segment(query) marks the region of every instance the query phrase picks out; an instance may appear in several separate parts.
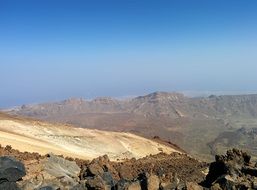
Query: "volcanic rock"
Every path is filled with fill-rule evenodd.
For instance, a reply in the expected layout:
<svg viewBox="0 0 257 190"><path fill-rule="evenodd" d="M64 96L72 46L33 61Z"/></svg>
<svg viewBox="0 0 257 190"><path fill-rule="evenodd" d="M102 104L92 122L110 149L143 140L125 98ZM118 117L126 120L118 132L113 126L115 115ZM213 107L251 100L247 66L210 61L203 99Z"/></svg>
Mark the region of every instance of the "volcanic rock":
<svg viewBox="0 0 257 190"><path fill-rule="evenodd" d="M5 156L1 157L0 158L0 181L3 180L5 180L11 182L15 182L20 179L24 176L26 175L26 173L24 165L20 162L19 162L15 159L11 157Z"/></svg>
<svg viewBox="0 0 257 190"><path fill-rule="evenodd" d="M99 176L94 176L96 177L90 177L86 178L86 186L88 189L97 190L109 190L105 187L105 183L103 179Z"/></svg>
<svg viewBox="0 0 257 190"><path fill-rule="evenodd" d="M51 186L43 186L45 187L42 187L38 190L56 190Z"/></svg>
<svg viewBox="0 0 257 190"><path fill-rule="evenodd" d="M16 184L16 181L20 180L22 177L26 175L26 173L25 168L23 164L12 157L6 156L2 156L4 157L0 157L0 189L7 190L17 190L19 189Z"/></svg>
<svg viewBox="0 0 257 190"><path fill-rule="evenodd" d="M24 180L19 183L20 187L25 190L37 189L42 188L46 188L59 189L57 188L64 189L70 189L77 185L78 185L80 179L79 178L80 170L81 170L74 161L70 161L60 157L51 154L47 157L40 161L35 161L31 165L27 165L30 175L24 177Z"/></svg>
<svg viewBox="0 0 257 190"><path fill-rule="evenodd" d="M74 161L69 161L63 158L50 154L48 159L46 160L45 165L45 170L50 174L56 177L61 178L77 178L80 172L80 169Z"/></svg>
<svg viewBox="0 0 257 190"><path fill-rule="evenodd" d="M245 152L235 149L227 151L226 155L218 155L215 157L216 161L210 164L208 176L207 174L206 179L202 184L205 186L215 190L223 189L227 190L240 189L255 189L256 181L257 168L250 162L250 156Z"/></svg>
<svg viewBox="0 0 257 190"><path fill-rule="evenodd" d="M115 186L115 182L113 178L111 173L109 172L104 172L102 176L103 181L104 179L105 185L109 188L107 189L111 189Z"/></svg>

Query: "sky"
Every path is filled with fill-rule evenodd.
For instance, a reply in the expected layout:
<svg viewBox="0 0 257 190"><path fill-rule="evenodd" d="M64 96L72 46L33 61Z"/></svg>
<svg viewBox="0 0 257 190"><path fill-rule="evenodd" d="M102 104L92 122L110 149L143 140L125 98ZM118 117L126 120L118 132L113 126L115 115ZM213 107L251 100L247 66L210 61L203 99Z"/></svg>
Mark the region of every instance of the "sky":
<svg viewBox="0 0 257 190"><path fill-rule="evenodd" d="M123 97L146 94L154 91L205 92L257 92L257 0L251 0L131 0L0 0L0 108L10 107L23 104L62 100L71 97L91 98L101 96Z"/></svg>

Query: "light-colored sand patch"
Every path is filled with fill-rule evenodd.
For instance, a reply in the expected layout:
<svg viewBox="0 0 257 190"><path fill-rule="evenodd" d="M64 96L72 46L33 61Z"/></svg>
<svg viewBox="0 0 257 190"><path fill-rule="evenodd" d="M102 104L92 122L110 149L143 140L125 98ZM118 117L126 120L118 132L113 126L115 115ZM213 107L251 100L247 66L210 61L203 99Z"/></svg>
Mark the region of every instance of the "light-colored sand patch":
<svg viewBox="0 0 257 190"><path fill-rule="evenodd" d="M169 153L177 151L172 148L147 139L129 133L111 132L87 129L68 127L64 125L56 125L39 122L24 122L5 119L0 120L0 144L5 145L11 145L12 147L21 151L36 152L43 154L52 152L56 154L62 154L66 156L90 159L106 154L113 160L133 157L138 158L144 157L144 156L161 152Z"/></svg>

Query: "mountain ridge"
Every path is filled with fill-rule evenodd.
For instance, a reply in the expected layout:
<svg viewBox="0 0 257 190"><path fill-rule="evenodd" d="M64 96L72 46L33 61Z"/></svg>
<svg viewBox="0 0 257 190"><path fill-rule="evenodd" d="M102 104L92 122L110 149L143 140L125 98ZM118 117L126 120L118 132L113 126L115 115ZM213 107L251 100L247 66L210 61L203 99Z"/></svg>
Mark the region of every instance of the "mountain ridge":
<svg viewBox="0 0 257 190"><path fill-rule="evenodd" d="M178 145L191 154L199 158L212 158L211 154L222 154L225 152L213 152L209 145L213 142L217 142L217 140L222 133L230 132L232 134L242 127L251 129L257 128L257 94L237 95L211 95L207 97L187 97L180 93L156 92L145 95L123 100L107 97L102 97L91 100L77 99L70 99L54 103L44 103L36 105L27 105L6 111L11 114L26 116L52 122L58 122L71 124L77 127L114 131L129 132L146 137L160 136L162 139L173 142ZM239 141L232 145L241 149L249 149L249 146L245 146ZM250 147L250 151L257 155L257 151ZM228 144L224 144L225 148L229 150ZM242 139L248 139L243 136Z"/></svg>
<svg viewBox="0 0 257 190"><path fill-rule="evenodd" d="M88 100L81 98L72 98L56 102L25 105L4 110L10 113L15 113L27 116L33 116L33 113L28 113L30 112L43 110L45 111L49 108L49 113L51 113L51 109L55 109L55 113L66 107L72 111L80 113L102 113L123 112L140 114L144 114L148 113L155 116L159 116L161 114L169 116L173 116L173 118L184 117L182 116L193 117L199 114L206 115L206 113L210 112L209 117L224 114L232 115L241 110L249 112L250 116L255 117L257 114L257 110L255 106L257 105L257 94L237 95L211 95L208 97L188 97L183 95L182 93L155 92L146 95L124 100L121 100L110 97L98 97L92 100ZM241 106L240 104L245 104L246 108ZM156 112L151 113L151 110ZM255 104L252 106L249 104ZM75 106L77 110L74 109Z"/></svg>

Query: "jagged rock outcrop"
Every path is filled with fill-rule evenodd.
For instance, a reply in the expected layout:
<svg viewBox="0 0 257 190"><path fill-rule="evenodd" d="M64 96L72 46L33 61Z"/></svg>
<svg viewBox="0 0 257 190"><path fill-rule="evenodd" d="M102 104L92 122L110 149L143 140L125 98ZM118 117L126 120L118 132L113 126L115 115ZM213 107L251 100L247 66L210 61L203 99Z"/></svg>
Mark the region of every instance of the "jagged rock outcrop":
<svg viewBox="0 0 257 190"><path fill-rule="evenodd" d="M233 149L227 151L226 155L216 155L215 162L211 163L209 168L209 172L205 180L202 184L207 187L214 190L223 189L227 190L240 189L256 189L257 175L257 169L254 163L250 163L251 156L245 152L241 151L237 149Z"/></svg>
<svg viewBox="0 0 257 190"><path fill-rule="evenodd" d="M208 173L206 177L203 176L203 170L207 169L207 165L187 156L183 154L174 153L170 155L162 154L154 155L139 159L129 159L123 162L111 162L107 156L102 156L95 159L90 162L86 162L81 160L76 162L60 156L50 155L43 156L34 154L30 154L31 156L36 155L32 160L28 160L27 153L21 153L16 150L12 151L11 146L6 148L0 147L0 153L7 153L14 156L17 154L20 159L23 159L24 165L20 162L9 156L4 156L0 157L0 189L9 190L16 190L20 189L27 190L99 190L190 190L246 190L257 189L257 163L251 161L251 156L246 152L236 149L228 150L225 155L216 155L215 162L210 163Z"/></svg>
<svg viewBox="0 0 257 190"><path fill-rule="evenodd" d="M164 172L161 172L158 167L158 172L154 171L153 168L154 167L153 163L146 166L152 171L148 172L144 172L143 169L140 173L140 168L133 168L128 165L120 163L123 167L114 167L113 164L109 160L107 156L103 156L95 159L84 168L82 172L82 178L85 182L85 186L89 189L124 190L157 190L180 189L199 190L203 189L196 183L188 183L182 180L179 180L175 174L171 179L170 175ZM133 174L135 170L139 170L137 175ZM136 164L137 161L132 159L132 163Z"/></svg>
<svg viewBox="0 0 257 190"><path fill-rule="evenodd" d="M4 157L0 157L0 189L7 190L17 190L19 189L16 184L16 181L20 180L22 177L26 175L26 173L24 165L20 162L13 158L8 156L2 156Z"/></svg>
<svg viewBox="0 0 257 190"><path fill-rule="evenodd" d="M114 189L117 182L118 177L118 173L114 168L111 163L107 155L104 155L104 156L93 159L88 165L83 168L81 173L81 177L85 182L85 187L89 189L101 189L110 190Z"/></svg>
<svg viewBox="0 0 257 190"><path fill-rule="evenodd" d="M161 189L165 190L172 189L181 189L186 188L194 190L199 190L197 189L192 189L191 187L197 186L197 182L193 185L187 181L195 181L200 182L204 177L201 170L207 166L183 154L174 153L169 155L163 153L146 157L141 159L128 159L123 162L113 162L109 160L108 156L102 156L95 159L90 162L81 160L76 160L76 164L71 158L65 158L51 154L43 156L32 153L22 153L9 147L0 147L0 156L7 153L12 156L17 156L25 165L27 175L22 177L22 180L18 181L16 186L15 182L7 184L10 186L4 186L6 190L12 190L11 184L24 190L92 190L96 189L103 190L153 190Z"/></svg>
<svg viewBox="0 0 257 190"><path fill-rule="evenodd" d="M70 189L78 185L80 180L79 177L81 168L73 161L70 161L60 157L50 154L49 156L38 162L35 163L38 164L33 167L34 166L30 166L30 170L34 171L35 175L30 176L26 176L23 181L19 184L21 188L25 190L38 189L54 189L54 190L59 188L62 189Z"/></svg>

